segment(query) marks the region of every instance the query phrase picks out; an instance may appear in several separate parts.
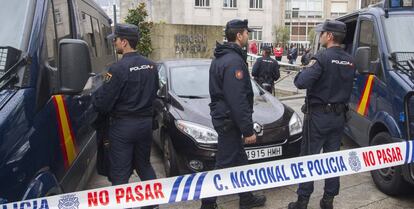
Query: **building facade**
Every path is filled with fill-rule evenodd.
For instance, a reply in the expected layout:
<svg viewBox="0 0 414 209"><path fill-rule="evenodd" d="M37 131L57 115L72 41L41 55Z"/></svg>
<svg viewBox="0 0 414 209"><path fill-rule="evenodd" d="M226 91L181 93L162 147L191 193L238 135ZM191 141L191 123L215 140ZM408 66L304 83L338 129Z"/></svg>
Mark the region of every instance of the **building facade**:
<svg viewBox="0 0 414 209"><path fill-rule="evenodd" d="M127 8L131 8L141 2L145 2L149 10L149 17L153 22L158 23L193 25L225 26L226 22L236 18L249 20L249 26L256 30L250 34L250 40L254 40L258 43L270 43L274 42L274 34L275 26L283 24L283 17L280 13L280 8L283 4L283 1L277 0L167 0L120 0L121 4L121 19L126 17L123 11L127 11Z"/></svg>
<svg viewBox="0 0 414 209"><path fill-rule="evenodd" d="M289 28L290 36L289 43L294 44L298 46L298 48L304 48L309 47L311 37L309 35L314 28L315 28L317 24L322 23L326 19L333 19L340 16L344 15L355 10L359 9L359 0L348 0L350 1L342 0L286 0L284 10L284 22L286 27Z"/></svg>

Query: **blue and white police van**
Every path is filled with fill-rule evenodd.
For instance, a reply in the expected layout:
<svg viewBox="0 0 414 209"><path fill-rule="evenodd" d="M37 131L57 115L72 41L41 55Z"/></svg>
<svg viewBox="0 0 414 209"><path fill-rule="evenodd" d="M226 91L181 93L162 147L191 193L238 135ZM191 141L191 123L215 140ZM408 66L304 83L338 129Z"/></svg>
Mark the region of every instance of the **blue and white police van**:
<svg viewBox="0 0 414 209"><path fill-rule="evenodd" d="M347 24L347 34L342 46L346 51L354 56L357 69L349 106L348 119L345 129L346 135L361 146L377 145L395 142L403 142L414 138L414 101L412 97L414 89L414 18L414 0L386 0L380 3L338 18L336 19ZM397 195L409 191L414 183L414 164L372 171L371 175L376 186L383 192L390 195ZM319 44L316 39L315 49L319 48Z"/></svg>
<svg viewBox="0 0 414 209"><path fill-rule="evenodd" d="M105 39L111 32L111 21L93 0L9 0L2 2L0 9L0 175L0 203L16 201L69 192L81 189L87 181L96 161L96 148L95 131L90 125L96 116L91 105L91 95L102 82L104 67L115 60L114 52L111 41Z"/></svg>

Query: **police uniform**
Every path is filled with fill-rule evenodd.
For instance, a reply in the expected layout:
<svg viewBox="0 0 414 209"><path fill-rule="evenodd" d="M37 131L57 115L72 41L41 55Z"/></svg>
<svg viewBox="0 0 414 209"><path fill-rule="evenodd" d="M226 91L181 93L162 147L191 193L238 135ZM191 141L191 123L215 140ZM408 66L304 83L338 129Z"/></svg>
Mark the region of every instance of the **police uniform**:
<svg viewBox="0 0 414 209"><path fill-rule="evenodd" d="M210 107L213 126L218 134L218 141L215 167L217 169L248 164L248 159L243 144L242 136L248 137L254 134L252 117L253 109L253 92L248 67L246 62L247 54L238 44L231 42L221 44L217 43L214 54L215 58L211 63L210 72L209 88L211 99ZM240 208L250 208L264 204L265 200L265 196L255 196L249 192L239 194L240 198ZM249 30L247 24L247 20L232 20L227 23L226 29L233 28L244 28ZM207 208L216 208L216 198L202 199L202 209Z"/></svg>
<svg viewBox="0 0 414 209"><path fill-rule="evenodd" d="M278 80L280 77L280 72L279 70L280 66L279 66L277 61L269 56L265 56L267 57L261 57L257 59L254 65L252 70L252 74L255 78L257 82L261 85L264 83L270 84L271 85L270 92L271 93L273 93L273 89L274 81ZM263 50L267 50L270 54L271 49L269 46L265 46L264 45Z"/></svg>
<svg viewBox="0 0 414 209"><path fill-rule="evenodd" d="M324 153L331 152L339 150L345 122L345 116L347 109L347 105L351 94L355 69L353 62L353 58L342 49L335 46L320 52L311 58L310 62L295 78L294 83L297 88L302 89L307 89L306 103L303 109L305 114L304 128L301 155L319 154L322 149ZM313 182L301 183L297 191L298 196L298 202L290 204L288 208L307 208L305 207L299 207L298 203L305 201L307 206L307 202L314 189ZM339 177L325 180L324 195L325 200L333 201L333 197L339 194ZM331 20L325 22L319 31L325 31L346 33L346 25L338 21ZM323 203L321 199L321 208Z"/></svg>
<svg viewBox="0 0 414 209"><path fill-rule="evenodd" d="M150 153L152 141L152 127L153 105L158 88L158 75L156 65L151 61L135 52L124 54L122 59L118 62L110 66L104 82L94 95L93 106L100 114L110 114L109 140L110 144L110 175L113 185L116 185L128 183L132 169L133 156L137 164L137 172L141 180L148 180L157 178L150 162ZM109 38L116 36L127 37L134 37L138 38L138 27L128 24L116 24L115 31Z"/></svg>

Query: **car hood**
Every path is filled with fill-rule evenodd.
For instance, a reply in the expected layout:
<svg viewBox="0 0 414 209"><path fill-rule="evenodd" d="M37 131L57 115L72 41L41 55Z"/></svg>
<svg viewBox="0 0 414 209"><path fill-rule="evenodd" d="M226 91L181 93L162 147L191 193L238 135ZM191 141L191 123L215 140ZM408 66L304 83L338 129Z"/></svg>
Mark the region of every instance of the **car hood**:
<svg viewBox="0 0 414 209"><path fill-rule="evenodd" d="M254 106L253 121L263 125L265 129L268 128L278 127L286 125L286 121L283 117L285 110L284 105L274 97L267 93L259 96L254 96ZM209 104L211 100L208 98L191 99L187 98L182 98L174 96L173 99L172 105L177 112L180 116L182 120L188 121L209 127L213 128L211 120Z"/></svg>

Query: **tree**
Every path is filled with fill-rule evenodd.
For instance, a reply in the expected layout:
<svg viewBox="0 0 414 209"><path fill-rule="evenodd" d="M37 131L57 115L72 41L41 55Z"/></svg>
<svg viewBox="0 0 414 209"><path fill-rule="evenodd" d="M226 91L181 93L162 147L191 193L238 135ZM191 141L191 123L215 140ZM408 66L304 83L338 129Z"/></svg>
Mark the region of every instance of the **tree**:
<svg viewBox="0 0 414 209"><path fill-rule="evenodd" d="M125 22L131 24L136 25L139 27L140 33L139 40L136 48L141 55L145 56L149 56L152 52L153 50L151 40L151 29L153 26L153 22L149 21L145 21L148 16L145 3L140 3L137 8L129 10Z"/></svg>
<svg viewBox="0 0 414 209"><path fill-rule="evenodd" d="M275 42L278 43L280 42L281 43L284 45L285 44L289 41L290 37L290 31L289 27L285 26L275 26L275 32L276 30L275 37Z"/></svg>

